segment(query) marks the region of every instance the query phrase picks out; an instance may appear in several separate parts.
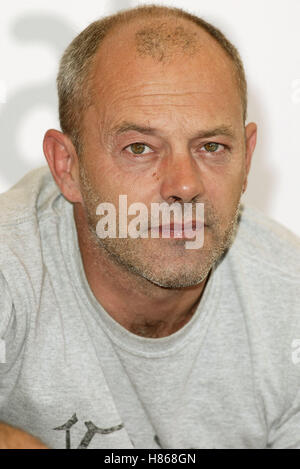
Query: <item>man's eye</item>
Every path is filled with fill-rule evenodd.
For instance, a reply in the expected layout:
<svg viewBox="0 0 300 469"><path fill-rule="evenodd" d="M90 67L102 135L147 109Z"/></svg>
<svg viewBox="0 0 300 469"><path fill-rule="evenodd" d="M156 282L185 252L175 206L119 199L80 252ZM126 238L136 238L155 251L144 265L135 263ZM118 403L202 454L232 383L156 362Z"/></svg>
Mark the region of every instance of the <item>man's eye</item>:
<svg viewBox="0 0 300 469"><path fill-rule="evenodd" d="M218 149L219 151L219 147L224 147L223 145L213 142L208 142L202 147L208 152L216 152ZM222 151L222 148L221 149Z"/></svg>
<svg viewBox="0 0 300 469"><path fill-rule="evenodd" d="M134 143L125 147L125 149L129 149L128 151L133 154L136 155L146 154L150 152L144 150L150 150L151 153L151 150L146 144L138 142L137 142L135 143Z"/></svg>

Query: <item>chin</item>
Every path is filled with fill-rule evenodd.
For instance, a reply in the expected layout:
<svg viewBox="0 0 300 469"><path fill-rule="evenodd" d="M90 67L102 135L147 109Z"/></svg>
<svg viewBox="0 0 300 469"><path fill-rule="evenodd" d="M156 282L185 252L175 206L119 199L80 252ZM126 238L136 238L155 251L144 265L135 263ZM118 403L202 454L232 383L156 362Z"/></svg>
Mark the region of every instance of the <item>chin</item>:
<svg viewBox="0 0 300 469"><path fill-rule="evenodd" d="M154 284L164 288L168 288L173 289L190 287L198 285L204 281L208 274L212 266L211 264L205 268L201 267L202 268L185 271L183 271L182 267L170 272L170 268L159 272L150 271L152 272L146 271L138 273L144 278Z"/></svg>

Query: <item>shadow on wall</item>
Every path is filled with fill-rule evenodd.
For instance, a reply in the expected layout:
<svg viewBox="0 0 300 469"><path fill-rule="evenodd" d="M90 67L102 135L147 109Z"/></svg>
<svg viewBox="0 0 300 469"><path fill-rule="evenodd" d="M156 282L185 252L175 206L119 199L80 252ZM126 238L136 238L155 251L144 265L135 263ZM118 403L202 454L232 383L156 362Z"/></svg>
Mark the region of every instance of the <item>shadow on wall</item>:
<svg viewBox="0 0 300 469"><path fill-rule="evenodd" d="M1 103L0 110L0 135L1 147L0 170L1 178L9 184L9 187L31 170L32 168L20 151L17 144L17 136L26 119L35 108L45 107L52 111L57 115L58 110L56 84L55 77L50 77L49 81L43 82L29 86L27 85L17 91L13 96L9 97L5 103ZM56 15L35 15L25 16L16 20L11 30L12 37L23 44L27 43L42 44L46 48L52 48L57 56L57 65L63 52L68 45L78 32L74 30L68 22ZM109 3L109 14L125 8L130 7L130 0L116 0ZM99 18L104 14L99 8Z"/></svg>
<svg viewBox="0 0 300 469"><path fill-rule="evenodd" d="M17 136L21 127L29 114L37 107L43 105L56 113L57 109L56 86L55 79L48 81L21 88L0 107L0 137L3 157L0 160L0 169L1 175L10 185L21 177L32 168L28 164L18 148L17 141ZM69 25L57 16L35 16L31 15L17 20L14 25L11 32L14 38L23 43L35 43L42 44L48 48L53 48L59 60L63 50L75 35L70 25Z"/></svg>
<svg viewBox="0 0 300 469"><path fill-rule="evenodd" d="M31 168L19 150L17 143L17 136L21 127L28 116L36 107L45 106L56 113L57 109L56 86L55 79L48 81L21 88L0 107L0 137L2 152L2 157L0 160L0 169L1 175L10 185L27 173ZM57 55L58 59L67 45L75 35L70 25L69 25L57 16L35 16L31 15L17 20L13 26L11 33L15 39L24 43L34 43L43 44L45 48L52 48Z"/></svg>
<svg viewBox="0 0 300 469"><path fill-rule="evenodd" d="M57 114L57 96L55 78L48 81L22 88L4 104L0 108L0 137L2 152L2 158L0 158L0 176L11 185L32 169L18 148L16 141L19 130L28 116L36 107L47 106ZM263 116L262 105L257 100L255 91L250 89L249 96L249 119L258 123L258 143L252 161L247 190L243 197L243 201L257 207L267 213L271 207L271 197L276 185L276 171L268 164L266 142L271 132ZM23 42L44 43L45 47L54 48L58 61L64 50L77 33L67 22L57 16L31 15L18 20L14 24L12 31L13 36L18 40ZM116 0L110 3L110 13L130 6L130 0Z"/></svg>

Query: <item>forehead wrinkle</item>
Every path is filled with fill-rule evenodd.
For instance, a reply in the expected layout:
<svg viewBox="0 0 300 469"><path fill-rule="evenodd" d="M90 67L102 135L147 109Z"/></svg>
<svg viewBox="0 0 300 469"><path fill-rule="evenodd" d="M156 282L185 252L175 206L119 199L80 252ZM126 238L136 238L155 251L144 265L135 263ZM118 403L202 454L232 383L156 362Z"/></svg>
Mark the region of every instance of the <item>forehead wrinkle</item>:
<svg viewBox="0 0 300 469"><path fill-rule="evenodd" d="M118 96L115 98L118 99L120 95L120 97L125 100L136 99L147 97L167 97L165 96L174 97L181 97L193 95L197 95L201 93L209 93L209 91L201 91L197 90L197 91L175 92L162 92L158 93L154 92L144 92L142 88L138 94L127 95L126 97L126 90L128 94L135 89L140 89L139 85L136 86L132 87L130 90L126 89L122 89L118 90ZM158 86L162 86L162 85L158 83Z"/></svg>
<svg viewBox="0 0 300 469"><path fill-rule="evenodd" d="M124 121L114 127L107 133L112 136L117 136L128 132L133 131L143 134L152 135L158 135L161 133L160 129L155 128L144 124L140 125L134 122ZM220 126L204 129L198 131L193 134L192 139L201 138L207 138L212 137L217 135L221 135L226 136L232 139L235 138L235 133L233 127L230 125L220 125Z"/></svg>
<svg viewBox="0 0 300 469"><path fill-rule="evenodd" d="M119 105L120 98L122 101L122 105L127 105L124 103L136 100L141 100L136 105L139 107L158 107L169 106L186 108L191 107L196 107L200 105L194 100L188 103L180 103L172 101L168 102L164 101L159 102L155 102L151 101L150 104L142 101L148 98L161 98L163 99L168 98L172 99L173 98L192 97L201 95L205 94L212 95L212 91L199 91L179 93L143 93L136 95L126 96L121 89L117 96L110 101L110 106ZM129 103L130 106L136 106L133 104Z"/></svg>
<svg viewBox="0 0 300 469"><path fill-rule="evenodd" d="M152 98L162 98L170 97L170 99L178 99L182 97L192 97L204 94L213 94L210 90L201 89L191 90L169 91L170 84L162 81L133 84L129 87L124 84L123 86L119 86L120 82L114 87L111 86L111 82L107 83L103 82L97 83L97 80L94 87L94 104L100 99L102 106L107 99L109 105L119 104L120 99L123 102L135 100L135 99L140 100ZM185 83L180 82L181 87L185 87ZM160 88L158 92L154 91L156 87ZM188 86L190 82L186 82L186 86ZM193 82L190 85L195 86ZM153 103L154 106L157 103Z"/></svg>

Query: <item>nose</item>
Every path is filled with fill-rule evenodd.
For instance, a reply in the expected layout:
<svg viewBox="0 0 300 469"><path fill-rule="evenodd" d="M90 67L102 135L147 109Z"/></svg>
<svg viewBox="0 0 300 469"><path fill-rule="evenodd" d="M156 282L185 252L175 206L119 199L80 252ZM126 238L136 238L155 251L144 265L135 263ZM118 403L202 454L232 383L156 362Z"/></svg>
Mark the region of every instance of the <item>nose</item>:
<svg viewBox="0 0 300 469"><path fill-rule="evenodd" d="M170 155L164 165L163 176L161 179L161 185L160 190L162 198L168 203L172 203L177 201L182 203L195 202L203 197L204 189L203 179L200 174L201 172L198 164L189 152L185 152L183 153Z"/></svg>

